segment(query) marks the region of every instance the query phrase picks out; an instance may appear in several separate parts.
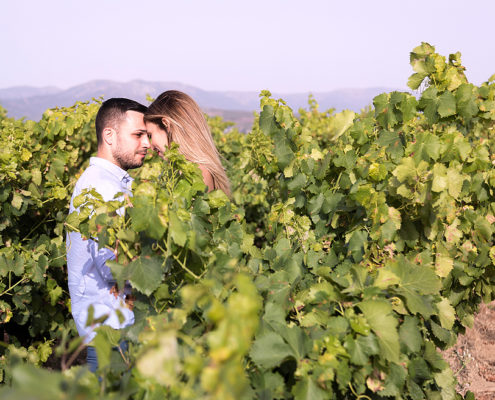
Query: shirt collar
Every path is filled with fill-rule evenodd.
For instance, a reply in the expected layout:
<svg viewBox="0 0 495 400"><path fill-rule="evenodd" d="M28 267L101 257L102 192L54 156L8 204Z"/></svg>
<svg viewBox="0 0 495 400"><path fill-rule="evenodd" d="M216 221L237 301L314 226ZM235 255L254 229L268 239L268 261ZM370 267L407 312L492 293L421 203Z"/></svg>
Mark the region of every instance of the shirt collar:
<svg viewBox="0 0 495 400"><path fill-rule="evenodd" d="M111 162L105 159L98 157L90 157L90 166L94 165L104 169L109 172L113 175L117 177L120 181L126 184L132 180L132 179L127 172Z"/></svg>

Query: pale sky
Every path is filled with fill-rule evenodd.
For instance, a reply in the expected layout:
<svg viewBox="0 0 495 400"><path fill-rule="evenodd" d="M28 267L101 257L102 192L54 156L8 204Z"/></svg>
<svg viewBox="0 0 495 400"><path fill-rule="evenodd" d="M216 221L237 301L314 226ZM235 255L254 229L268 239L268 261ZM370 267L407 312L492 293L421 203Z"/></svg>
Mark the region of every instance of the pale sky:
<svg viewBox="0 0 495 400"><path fill-rule="evenodd" d="M172 1L144 0L42 0L4 0L0 6L0 88L20 85L69 87L95 79L166 81L180 82L208 90L242 90L257 91L268 89L277 92L319 92L345 88L386 87L405 88L410 73L409 52L423 41L430 42L443 56L460 50L469 81L479 84L495 73L495 43L493 30L495 13L495 1L437 0L394 1L388 0L297 1L293 0L176 0Z"/></svg>

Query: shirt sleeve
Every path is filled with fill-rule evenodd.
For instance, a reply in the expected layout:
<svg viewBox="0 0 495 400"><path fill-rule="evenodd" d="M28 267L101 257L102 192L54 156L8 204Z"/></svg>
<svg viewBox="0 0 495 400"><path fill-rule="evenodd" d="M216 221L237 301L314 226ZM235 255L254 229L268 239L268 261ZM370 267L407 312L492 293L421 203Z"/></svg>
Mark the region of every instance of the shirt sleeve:
<svg viewBox="0 0 495 400"><path fill-rule="evenodd" d="M98 243L92 239L83 239L79 232L69 232L66 239L67 245L67 265L69 272L69 287L71 287L74 293L80 293L82 289L80 287L83 275L90 273L94 269L94 273L98 274L105 283L113 286L114 280L110 268L106 265L106 261L115 258L113 252L107 248L98 249Z"/></svg>
<svg viewBox="0 0 495 400"><path fill-rule="evenodd" d="M108 283L113 285L115 283L115 279L114 279L110 268L105 264L109 260L115 260L115 255L111 250L107 248L98 249L98 244L90 238L89 240L93 242L93 255L94 264L98 272L104 281Z"/></svg>

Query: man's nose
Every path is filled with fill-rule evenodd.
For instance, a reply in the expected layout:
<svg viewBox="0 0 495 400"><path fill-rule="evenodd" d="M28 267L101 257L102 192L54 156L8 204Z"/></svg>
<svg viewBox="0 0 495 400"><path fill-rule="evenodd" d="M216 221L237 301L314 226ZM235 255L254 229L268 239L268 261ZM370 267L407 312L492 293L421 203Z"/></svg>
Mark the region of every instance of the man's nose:
<svg viewBox="0 0 495 400"><path fill-rule="evenodd" d="M148 136L144 136L144 140L142 141L142 145L143 147L149 149L147 148L151 148L150 138L149 140Z"/></svg>

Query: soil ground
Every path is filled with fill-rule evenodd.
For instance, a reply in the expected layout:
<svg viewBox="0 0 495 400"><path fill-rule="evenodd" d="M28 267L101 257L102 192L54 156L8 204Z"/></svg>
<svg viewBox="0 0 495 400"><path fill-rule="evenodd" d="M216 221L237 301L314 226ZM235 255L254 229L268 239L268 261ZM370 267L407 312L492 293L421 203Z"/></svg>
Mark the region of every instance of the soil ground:
<svg viewBox="0 0 495 400"><path fill-rule="evenodd" d="M458 381L458 392L464 394L469 390L475 394L476 400L495 400L495 302L488 304L482 304L475 318L473 328L467 329L465 335L459 336L456 345L443 353L444 357L449 363Z"/></svg>

